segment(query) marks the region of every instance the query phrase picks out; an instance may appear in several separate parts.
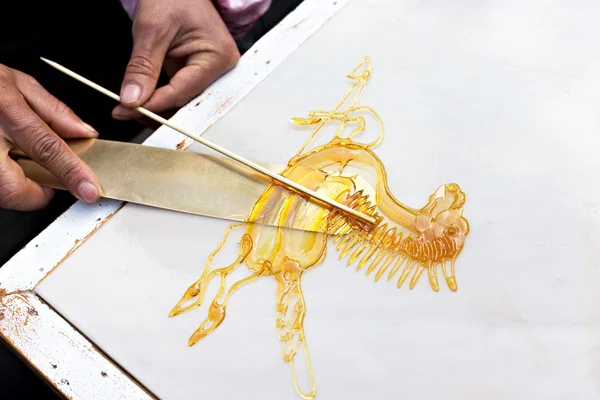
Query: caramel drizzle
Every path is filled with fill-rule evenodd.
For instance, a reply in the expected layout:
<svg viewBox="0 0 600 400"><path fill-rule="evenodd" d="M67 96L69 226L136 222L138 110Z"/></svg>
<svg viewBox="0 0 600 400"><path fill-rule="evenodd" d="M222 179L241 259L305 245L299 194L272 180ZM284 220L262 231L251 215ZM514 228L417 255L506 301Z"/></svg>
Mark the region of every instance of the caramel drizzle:
<svg viewBox="0 0 600 400"><path fill-rule="evenodd" d="M434 291L439 291L437 272L440 268L449 288L456 292L455 262L470 228L461 213L466 196L455 183L443 185L431 196L426 206L416 209L405 206L394 197L387 186L387 176L382 162L370 149L382 141L384 132L381 118L371 107L358 105L358 100L371 74L372 67L370 59L366 57L346 76L354 82L333 111L310 111L307 118L293 118L292 123L317 126L288 164L282 175L375 218L379 222L369 230L335 210L317 206L275 185L269 186L255 203L245 223L229 225L222 241L208 258L200 278L189 287L169 315L175 316L203 304L206 288L213 279L219 279L219 288L209 307L208 316L187 341L190 347L215 330L224 321L227 304L232 294L242 286L262 275L272 275L277 283L275 320L282 346L282 359L290 365L295 390L306 400L316 397L316 387L304 327L306 305L301 286L302 275L308 269L321 263L325 257L328 238L332 237L340 260L348 256L347 265L357 264L357 271L363 269L377 281L387 273L388 282L399 272L398 289L413 272L409 286L414 288L423 271L427 269L430 284ZM227 266L213 269L213 260L225 244L232 229L243 226L245 230L241 240L237 258ZM371 196L357 186L356 175L345 175L345 169L353 164L369 167L377 177L375 193ZM366 130L366 120L360 113L368 113L375 118L379 126L379 134L372 143L360 143L354 138ZM326 124L332 122L340 124L331 141L306 152L310 143ZM292 219L309 229L324 224L327 233L294 230L260 224L268 219L279 224ZM304 353L310 389L302 389L298 381L295 360L300 351ZM243 263L250 269L247 276L235 282L226 291L227 277ZM342 136L349 126L354 127L346 137Z"/></svg>

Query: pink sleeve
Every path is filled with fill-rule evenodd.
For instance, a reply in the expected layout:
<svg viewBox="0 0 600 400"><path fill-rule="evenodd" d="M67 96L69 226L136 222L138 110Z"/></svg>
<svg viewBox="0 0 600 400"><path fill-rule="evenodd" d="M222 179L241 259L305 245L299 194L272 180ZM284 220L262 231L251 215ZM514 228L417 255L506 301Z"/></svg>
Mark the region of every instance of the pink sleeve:
<svg viewBox="0 0 600 400"><path fill-rule="evenodd" d="M271 0L213 0L223 19L233 37L239 37L249 30L253 25L269 8L271 4Z"/></svg>
<svg viewBox="0 0 600 400"><path fill-rule="evenodd" d="M132 20L133 18L134 13L137 3L138 0L120 0L122 6L127 13Z"/></svg>
<svg viewBox="0 0 600 400"><path fill-rule="evenodd" d="M249 30L253 25L269 8L271 4L271 0L212 0L215 6L220 13L223 20L234 37L239 37ZM138 0L120 0L124 9L132 19Z"/></svg>

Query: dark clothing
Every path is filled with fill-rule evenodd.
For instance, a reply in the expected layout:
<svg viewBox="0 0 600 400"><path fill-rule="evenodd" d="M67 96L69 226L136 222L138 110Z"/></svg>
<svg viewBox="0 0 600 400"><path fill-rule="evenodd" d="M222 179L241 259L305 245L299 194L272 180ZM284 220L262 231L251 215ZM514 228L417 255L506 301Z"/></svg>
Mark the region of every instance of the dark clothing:
<svg viewBox="0 0 600 400"><path fill-rule="evenodd" d="M52 94L73 109L78 116L98 130L101 139L129 141L144 127L136 121L127 122L114 120L111 116L112 109L117 105L115 101L54 69L41 61L40 56L55 61L118 94L132 46L131 22L118 0L85 1L77 0L4 0L0 6L0 63L31 75ZM61 214L76 200L67 191L57 191L56 196L50 205L45 210L34 212L19 212L0 209L0 267ZM0 386L3 399L54 399L56 394L0 340ZM242 53L297 5L302 0L278 0L248 34L237 41ZM164 75L159 84L164 84Z"/></svg>

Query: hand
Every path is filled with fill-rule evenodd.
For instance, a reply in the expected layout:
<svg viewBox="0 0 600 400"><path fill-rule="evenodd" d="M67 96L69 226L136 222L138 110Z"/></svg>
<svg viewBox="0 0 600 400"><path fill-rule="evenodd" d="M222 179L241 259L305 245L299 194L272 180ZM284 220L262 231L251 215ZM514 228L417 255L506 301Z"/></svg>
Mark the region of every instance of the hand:
<svg viewBox="0 0 600 400"><path fill-rule="evenodd" d="M92 170L73 153L62 138L88 138L97 137L97 132L76 116L72 110L49 93L30 76L0 64L0 208L28 211L44 208L53 197L54 191L49 188L44 188L27 178L20 167L9 155L9 150L16 147L25 153L32 159L52 173L80 200L94 202L99 196L99 184Z"/></svg>
<svg viewBox="0 0 600 400"><path fill-rule="evenodd" d="M203 91L213 82L237 64L240 55L235 42L222 19L210 0L139 0L133 20L133 50L123 81L121 91L121 104L114 109L113 117L117 119L138 119L143 116L132 108L142 106L156 113L174 110L182 107ZM154 91L164 62L165 69L171 76L170 83Z"/></svg>

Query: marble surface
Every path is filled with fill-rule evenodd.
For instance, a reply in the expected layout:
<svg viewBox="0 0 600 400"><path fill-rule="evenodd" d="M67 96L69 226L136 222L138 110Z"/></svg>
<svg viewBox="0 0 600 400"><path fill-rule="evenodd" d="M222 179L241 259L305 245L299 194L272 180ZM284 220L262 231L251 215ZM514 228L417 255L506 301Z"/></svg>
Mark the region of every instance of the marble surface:
<svg viewBox="0 0 600 400"><path fill-rule="evenodd" d="M458 1L454 2L354 0L295 52L236 107L205 134L206 138L246 157L264 162L285 163L303 142L310 130L291 126L289 118L334 106L349 87L345 76L365 54L373 60L373 76L360 101L381 113L387 136L376 150L388 170L390 190L404 203L419 208L440 184L456 181L467 194L464 214L472 228L456 267L459 290L454 294L444 286L435 294L423 277L413 291L355 273L338 261L332 245L323 264L305 274L303 284L307 304L306 329L317 385L317 399L407 398L482 399L600 399L600 173L600 99L599 4L587 1ZM190 349L186 340L206 316L206 306L171 319L167 315L188 286L198 277L210 252L218 245L229 222L127 204L37 287L36 291L92 341L161 399L211 398L297 399L288 367L281 358L275 323L275 281L264 277L242 288L232 297L225 322L214 333ZM237 255L234 240L216 262L222 265Z"/></svg>

